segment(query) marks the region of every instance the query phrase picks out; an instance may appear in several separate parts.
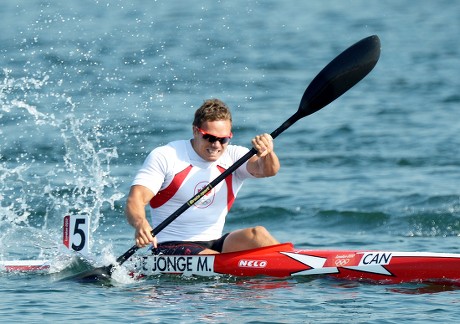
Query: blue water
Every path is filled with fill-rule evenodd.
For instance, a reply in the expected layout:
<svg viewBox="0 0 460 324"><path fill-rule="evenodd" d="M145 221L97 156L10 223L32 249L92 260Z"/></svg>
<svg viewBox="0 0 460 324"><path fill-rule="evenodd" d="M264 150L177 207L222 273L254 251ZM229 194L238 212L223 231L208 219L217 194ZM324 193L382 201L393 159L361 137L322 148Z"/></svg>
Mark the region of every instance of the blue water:
<svg viewBox="0 0 460 324"><path fill-rule="evenodd" d="M130 182L150 149L174 139L190 137L193 112L205 98L219 97L234 109L234 144L248 145L253 135L274 130L296 111L304 89L319 71L340 52L362 38L375 34L381 38L382 52L377 66L364 80L326 108L297 122L276 139L275 145L283 167L275 178L247 181L228 218L227 230L260 224L265 226L281 241L292 241L297 247L450 252L459 252L460 226L460 124L459 120L460 92L460 2L445 1L242 1L5 1L0 12L0 260L47 258L52 262L52 274L30 275L0 273L0 313L4 322L48 323L59 321L95 323L230 323L297 323L302 322L339 323L400 323L406 321L429 322L457 322L460 292L455 288L414 285L381 286L324 279L182 279L162 277L136 283L121 276L112 286L88 285L57 280L63 273L72 272L75 257L61 246L62 217L67 214L88 214L91 220L91 264L106 265L133 245L133 231L124 220L123 209Z"/></svg>

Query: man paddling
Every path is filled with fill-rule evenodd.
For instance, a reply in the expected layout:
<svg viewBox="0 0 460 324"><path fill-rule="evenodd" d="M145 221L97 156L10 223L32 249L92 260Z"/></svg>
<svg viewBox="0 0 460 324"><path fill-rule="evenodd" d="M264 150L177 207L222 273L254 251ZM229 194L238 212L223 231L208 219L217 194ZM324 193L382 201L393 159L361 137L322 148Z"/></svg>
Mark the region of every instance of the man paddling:
<svg viewBox="0 0 460 324"><path fill-rule="evenodd" d="M149 203L151 212L151 225L157 226L186 201L206 186L236 161L248 152L247 148L229 144L232 134L232 115L226 104L217 99L209 99L196 111L193 123L193 139L176 141L153 150L149 155L135 177L128 197L125 211L128 221L135 229L136 246L142 247L152 244L156 254L196 254L230 252L271 245L280 243L263 227L259 226L234 231L223 235L225 219L245 179L275 176L281 166L273 148L273 138L268 134L257 135L251 142L257 153L233 173L199 199L185 212L160 232L156 237L152 237L152 227L146 217L145 206Z"/></svg>

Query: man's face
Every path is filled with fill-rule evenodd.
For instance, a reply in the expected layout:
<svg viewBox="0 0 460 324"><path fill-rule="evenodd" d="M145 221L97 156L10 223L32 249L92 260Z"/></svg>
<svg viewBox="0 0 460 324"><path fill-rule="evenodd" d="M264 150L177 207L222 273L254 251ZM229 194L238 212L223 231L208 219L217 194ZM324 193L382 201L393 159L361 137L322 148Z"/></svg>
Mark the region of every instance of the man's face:
<svg viewBox="0 0 460 324"><path fill-rule="evenodd" d="M227 140L216 140L215 136L216 137L221 139L227 137L231 137L231 122L228 120L221 120L217 121L207 121L203 123L200 128L194 126L193 129L194 140L193 141L193 147L199 156L205 160L211 162L216 161L223 153L228 145L228 142L224 144L220 143L223 141L224 142Z"/></svg>

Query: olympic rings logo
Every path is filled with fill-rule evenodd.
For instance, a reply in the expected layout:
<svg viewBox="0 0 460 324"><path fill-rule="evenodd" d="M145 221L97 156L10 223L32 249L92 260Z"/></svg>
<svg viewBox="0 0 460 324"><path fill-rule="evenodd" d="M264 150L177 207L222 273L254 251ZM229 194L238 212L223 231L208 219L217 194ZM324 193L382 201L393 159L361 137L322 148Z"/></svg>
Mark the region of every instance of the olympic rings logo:
<svg viewBox="0 0 460 324"><path fill-rule="evenodd" d="M335 265L338 267L342 267L349 263L350 259L336 259L335 261Z"/></svg>

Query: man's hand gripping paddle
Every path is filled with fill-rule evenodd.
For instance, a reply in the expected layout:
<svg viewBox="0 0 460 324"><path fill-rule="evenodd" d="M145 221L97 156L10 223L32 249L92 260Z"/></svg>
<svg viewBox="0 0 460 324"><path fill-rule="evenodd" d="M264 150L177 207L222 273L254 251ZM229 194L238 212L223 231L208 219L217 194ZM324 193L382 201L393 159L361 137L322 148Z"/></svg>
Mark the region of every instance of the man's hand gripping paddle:
<svg viewBox="0 0 460 324"><path fill-rule="evenodd" d="M308 86L304 93L297 111L279 127L271 133L272 138L275 138L297 121L302 118L312 114L326 106L346 92L366 76L375 67L380 55L380 41L378 36L374 35L363 39L348 48L334 59L322 70L319 73ZM258 152L253 147L249 152L242 157L218 177L215 179L161 223L152 231L152 235L156 235L214 187L254 155ZM100 267L90 271L86 271L66 279L75 279L79 281L94 281L110 279L114 267L122 264L136 252L139 248L135 245L116 260L116 264Z"/></svg>

